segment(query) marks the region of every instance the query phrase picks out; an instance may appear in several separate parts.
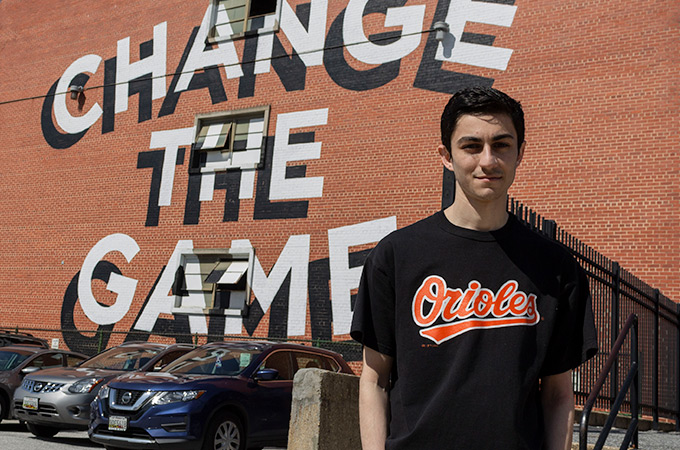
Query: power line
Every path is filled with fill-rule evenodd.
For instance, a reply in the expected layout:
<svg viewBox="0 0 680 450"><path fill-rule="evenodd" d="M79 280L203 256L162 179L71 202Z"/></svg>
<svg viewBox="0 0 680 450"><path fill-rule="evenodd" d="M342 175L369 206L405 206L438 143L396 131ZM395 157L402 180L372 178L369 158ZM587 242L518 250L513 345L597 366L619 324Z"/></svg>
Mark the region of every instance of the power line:
<svg viewBox="0 0 680 450"><path fill-rule="evenodd" d="M367 44L371 44L382 41L393 40L395 36L388 36L369 40L326 47L318 49L304 51L297 53L293 48L293 54L302 55L322 52L359 45ZM291 56L287 54L280 55L229 64L218 64L209 68L224 68L254 64L258 62L269 61L281 58L287 58ZM70 93L66 91L28 97L13 99L0 102L0 106L25 101L46 98L50 96L64 95ZM146 81L161 78L173 77L180 75L193 73L201 71L205 71L205 68L193 70L179 71L156 76L142 77L135 79L135 81ZM85 90L92 90L119 85L126 84L133 80L128 81L97 85L86 88ZM416 35L420 35L432 32L438 30L432 29L428 29L417 32L400 34L399 38Z"/></svg>

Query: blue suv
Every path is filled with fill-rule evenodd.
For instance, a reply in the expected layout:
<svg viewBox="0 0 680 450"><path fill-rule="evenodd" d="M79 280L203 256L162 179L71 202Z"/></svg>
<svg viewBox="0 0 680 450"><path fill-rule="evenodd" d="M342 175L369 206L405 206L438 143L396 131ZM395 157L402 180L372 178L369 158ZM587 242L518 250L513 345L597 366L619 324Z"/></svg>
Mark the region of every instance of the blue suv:
<svg viewBox="0 0 680 450"><path fill-rule="evenodd" d="M90 439L109 448L152 449L216 449L241 450L274 446L286 446L291 409L293 377L298 369L312 367L352 374L351 370L339 353L308 346L267 342L233 341L210 343L198 348L171 363L160 373L132 373L117 377L103 387L91 405L91 420L88 432Z"/></svg>

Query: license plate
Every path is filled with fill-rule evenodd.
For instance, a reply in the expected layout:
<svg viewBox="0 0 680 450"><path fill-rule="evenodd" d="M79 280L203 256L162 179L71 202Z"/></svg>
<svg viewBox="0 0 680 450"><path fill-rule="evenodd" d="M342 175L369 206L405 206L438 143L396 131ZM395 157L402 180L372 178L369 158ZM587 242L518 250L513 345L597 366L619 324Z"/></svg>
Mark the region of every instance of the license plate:
<svg viewBox="0 0 680 450"><path fill-rule="evenodd" d="M24 397L23 399L23 403L22 405L24 409L31 410L38 410L39 406L39 400L38 398L28 397Z"/></svg>
<svg viewBox="0 0 680 450"><path fill-rule="evenodd" d="M109 416L109 422L108 429L114 431L126 431L128 424L128 418L123 416Z"/></svg>

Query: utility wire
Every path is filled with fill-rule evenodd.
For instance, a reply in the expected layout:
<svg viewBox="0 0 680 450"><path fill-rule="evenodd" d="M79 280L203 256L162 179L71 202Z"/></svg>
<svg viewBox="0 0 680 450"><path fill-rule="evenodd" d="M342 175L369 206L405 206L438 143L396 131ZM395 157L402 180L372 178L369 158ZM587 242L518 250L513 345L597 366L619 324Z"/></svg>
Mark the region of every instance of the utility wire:
<svg viewBox="0 0 680 450"><path fill-rule="evenodd" d="M338 45L300 52L295 54L301 55L314 53L370 43L393 40L395 36L389 36L370 40ZM220 64L209 67L212 68L223 68L253 64L264 61L269 61L281 58L288 58L292 55L285 54L229 64ZM174 77L180 75L198 72L202 70L205 72L205 68L199 69L174 72L161 75L137 78L135 81L145 81L160 78ZM9 100L0 102L0 106L25 101L46 98L51 94L40 95ZM133 80L97 85L86 88L83 91L99 89L128 83ZM428 29L412 33L400 34L399 38L416 35L420 35L437 31L434 29ZM69 93L69 90L64 92L56 92L50 96L64 95Z"/></svg>

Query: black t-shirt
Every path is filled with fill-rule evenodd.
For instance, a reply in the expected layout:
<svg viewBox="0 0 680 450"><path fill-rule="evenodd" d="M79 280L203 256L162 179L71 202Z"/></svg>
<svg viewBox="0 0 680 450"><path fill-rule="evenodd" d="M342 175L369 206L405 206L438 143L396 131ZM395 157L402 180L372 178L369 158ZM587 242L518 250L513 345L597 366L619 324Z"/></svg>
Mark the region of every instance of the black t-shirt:
<svg viewBox="0 0 680 450"><path fill-rule="evenodd" d="M454 226L441 212L388 235L378 244L366 261L354 311L351 336L368 347L394 358L390 392L391 420L386 449L541 449L544 435L539 390L539 377L561 373L576 367L596 353L597 343L587 278L579 265L565 248L528 229L512 215L502 229L490 232L479 232Z"/></svg>

